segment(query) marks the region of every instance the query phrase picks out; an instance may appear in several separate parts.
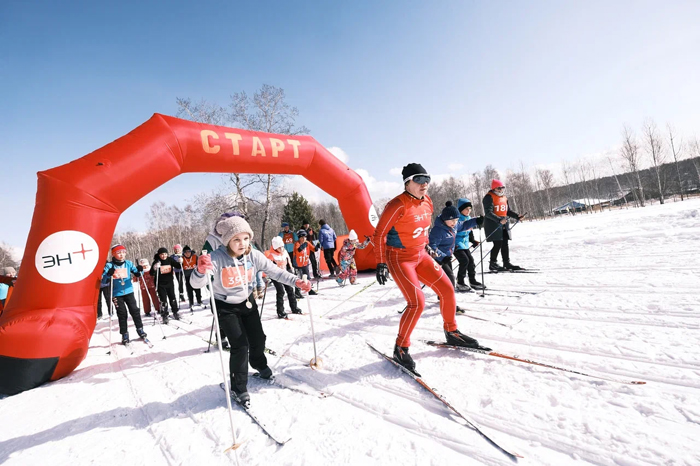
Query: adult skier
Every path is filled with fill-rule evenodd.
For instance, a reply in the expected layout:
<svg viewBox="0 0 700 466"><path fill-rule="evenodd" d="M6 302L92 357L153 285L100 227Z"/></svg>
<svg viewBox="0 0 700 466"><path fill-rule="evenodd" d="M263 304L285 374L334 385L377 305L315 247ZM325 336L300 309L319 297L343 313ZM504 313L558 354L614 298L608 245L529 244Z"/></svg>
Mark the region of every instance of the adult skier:
<svg viewBox="0 0 700 466"><path fill-rule="evenodd" d="M470 243L476 247L480 244L474 237L472 229L468 229L457 232L456 246L454 254L459 264L457 276L456 291L461 292L468 292L471 288L478 289L484 289L483 283L477 282L475 262L470 251ZM459 221L463 222L471 220L472 202L467 198L459 198L457 204L460 215ZM483 225L484 216L475 217L479 228ZM469 286L465 282L465 278L468 274L469 280Z"/></svg>
<svg viewBox="0 0 700 466"><path fill-rule="evenodd" d="M485 196L482 203L484 208L485 217L484 228L487 241L494 243L490 255L489 271L496 272L522 270L519 266L513 265L510 261L508 240L510 240L510 230L508 222L508 217L520 220L524 217L510 209L507 197L505 194L505 186L500 180L492 179L491 189ZM502 268L497 262L499 250L501 252L503 263Z"/></svg>
<svg viewBox="0 0 700 466"><path fill-rule="evenodd" d="M410 336L424 308L425 298L420 286L421 281L436 292L440 300L440 309L443 320L443 327L448 344L475 348L479 346L478 341L460 332L457 328L455 313L456 309L455 292L448 278L444 272L427 253L425 249L427 243L433 209L432 201L427 195L430 176L420 164L410 163L402 169L405 191L390 201L385 208L376 228L373 240L377 264L376 278L379 284L384 285L387 281L390 272L407 302L407 308L402 316L394 350L394 360L411 371L415 371L415 363L409 354Z"/></svg>
<svg viewBox="0 0 700 466"><path fill-rule="evenodd" d="M214 230L220 235L223 244L210 255L204 254L199 257L197 267L191 276L190 283L195 288L202 288L207 285L207 270L213 271L212 290L220 323L229 339L230 347L230 369L232 394L236 402L249 407L250 397L247 391L248 364L260 372L261 377L269 379L272 375L272 371L269 367L264 352L266 336L263 331L256 303L251 294L255 285L255 276L258 271L264 271L271 279L290 286L295 286L307 291L311 289L311 284L278 267L270 261L260 252L251 248L253 232L248 223L241 217L229 217L218 222Z"/></svg>

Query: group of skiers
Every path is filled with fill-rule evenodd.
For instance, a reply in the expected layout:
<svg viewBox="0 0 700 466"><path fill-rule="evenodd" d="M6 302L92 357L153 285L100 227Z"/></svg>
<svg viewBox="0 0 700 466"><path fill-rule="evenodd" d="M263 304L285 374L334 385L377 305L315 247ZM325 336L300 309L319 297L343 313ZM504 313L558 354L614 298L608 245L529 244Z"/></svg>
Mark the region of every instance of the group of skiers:
<svg viewBox="0 0 700 466"><path fill-rule="evenodd" d="M222 334L229 338L232 397L246 407L251 399L247 391L248 364L257 370L263 379L273 377L264 353L266 339L256 301L259 280L264 273L275 286L278 317L285 318L284 297L286 293L292 313L301 313L296 304L302 290L312 294L311 284L306 278L320 278L316 249L322 249L331 275L342 285L347 280L354 285L357 273L354 257L356 250L373 243L377 263L376 280L381 285L386 284L390 273L408 303L401 319L394 349L394 360L414 373L415 363L409 353L412 332L425 306L425 301L420 282L428 286L438 295L447 344L483 349L476 340L457 330L456 313L462 311L456 304L455 293L485 288L476 278L475 262L470 252L470 244L478 246L471 229L484 227L488 241L494 243L489 267L491 271L520 270L510 262L508 244L509 236L508 217L519 219L523 217L510 210L502 182L495 180L483 201L485 216L471 217L472 204L468 198L459 198L456 206L448 201L431 229L433 205L427 193L431 177L420 164L410 163L402 169L405 191L390 201L381 216L373 236L360 243L355 232L351 231L339 252L340 266L335 261L336 234L325 221L321 220L318 238L307 222L295 233L285 221L279 235L273 238L269 249L262 253L253 243L254 234L246 219L237 212L225 213L218 219L203 248L210 253L197 256L186 246L183 251L176 245L175 254L169 255L166 248L159 248L149 271L147 260L136 266L126 259L126 249L119 244L112 248L113 259L105 265L102 283L110 283L123 341L129 340L126 324L128 307L140 338L145 336L131 286L131 275L140 279L147 292L151 288L142 276L147 270L154 279L158 300L149 292L141 294L150 297L153 305L167 323L168 303L175 318L180 316L172 276L181 273L185 276L180 282L180 298L184 301L182 283L186 285L191 308L194 294L201 305L201 289L210 283ZM453 256L459 263L456 282L453 271ZM503 267L496 262L500 251L503 259Z"/></svg>

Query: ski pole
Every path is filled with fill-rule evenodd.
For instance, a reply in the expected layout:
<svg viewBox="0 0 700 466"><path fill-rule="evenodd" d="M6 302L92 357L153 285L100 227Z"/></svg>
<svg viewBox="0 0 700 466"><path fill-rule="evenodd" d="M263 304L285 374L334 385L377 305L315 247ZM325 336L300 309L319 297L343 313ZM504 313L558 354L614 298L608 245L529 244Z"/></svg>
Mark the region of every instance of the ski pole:
<svg viewBox="0 0 700 466"><path fill-rule="evenodd" d="M208 347L205 353L209 353L210 351L211 344L211 340L213 333L214 328L214 324L215 322L213 317L210 333L210 336L208 342Z"/></svg>
<svg viewBox="0 0 700 466"><path fill-rule="evenodd" d="M513 227L512 227L507 231L511 231L520 223L520 219L518 219ZM488 236L485 240L486 242L490 236L494 234L501 227L499 223L499 228L498 228ZM493 247L492 248L485 254L489 254ZM483 262L483 255L482 253L481 262ZM528 214L526 213L521 217L523 217Z"/></svg>
<svg viewBox="0 0 700 466"><path fill-rule="evenodd" d="M268 288L268 284L266 280L264 278L265 288L264 290L262 302L260 312L260 317L262 318L263 311L265 302L266 294Z"/></svg>
<svg viewBox="0 0 700 466"><path fill-rule="evenodd" d="M150 305L151 311L154 315L154 319L158 324L162 334L163 334L163 338L161 339L166 339L162 326L159 319L157 319L157 312L154 305L153 301L144 278L142 274L140 277L145 290L146 290L146 294Z"/></svg>
<svg viewBox="0 0 700 466"><path fill-rule="evenodd" d="M481 297L483 298L485 294L485 286L484 275L483 258L483 254L482 241L480 241L479 246L481 259L480 257L480 264L482 283L482 292ZM480 240L482 236L482 235L481 231L480 234Z"/></svg>
<svg viewBox="0 0 700 466"><path fill-rule="evenodd" d="M312 312L310 303L311 299L310 295L307 292L306 300L307 298L307 308L309 313L311 328L314 352L314 358L310 362L310 367L313 369L321 369L323 365L323 361L317 356L317 352L315 336L313 321ZM307 276L305 273L302 277L302 281L307 282Z"/></svg>
<svg viewBox="0 0 700 466"><path fill-rule="evenodd" d="M107 303L109 307L108 309L109 315L109 350L107 354L110 355L112 350L112 311L113 311L112 307L113 281L111 275L110 277L110 296L109 303Z"/></svg>
<svg viewBox="0 0 700 466"><path fill-rule="evenodd" d="M233 442L232 446L226 449L225 451L234 450L237 465L238 463L238 456L236 450L242 445L237 442L233 420L231 400L231 389L229 377L227 376L223 357L223 351L220 332L218 316L213 292L213 288L211 284L211 279L212 275L210 270L206 270L206 274L207 286L211 296L211 300L216 327L222 375L224 380L224 385L226 393L227 405ZM207 251L202 250L202 255L206 255Z"/></svg>

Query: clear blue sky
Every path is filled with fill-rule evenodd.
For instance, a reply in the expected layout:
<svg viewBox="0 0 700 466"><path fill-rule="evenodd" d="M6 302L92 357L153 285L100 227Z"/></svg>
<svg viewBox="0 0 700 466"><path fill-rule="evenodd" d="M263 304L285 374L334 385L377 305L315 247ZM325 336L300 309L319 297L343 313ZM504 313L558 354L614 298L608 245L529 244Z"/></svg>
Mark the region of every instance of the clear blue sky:
<svg viewBox="0 0 700 466"><path fill-rule="evenodd" d="M264 83L284 88L290 103L300 108L300 120L325 147L340 147L348 156L349 167L366 170L377 181L369 188L374 195L387 195L398 180L390 171L412 161L420 161L433 173L467 173L490 163L503 169L526 165L549 164L608 149L618 143L623 122L637 129L645 117L653 117L661 127L671 121L682 136L700 135L700 1L647 2L641 1L520 2L516 1L244 2L224 1L112 2L40 2L5 0L0 3L0 151L4 196L0 225L0 241L23 248L29 230L36 191L36 172L74 160L125 134L156 113L176 114L175 97L202 98L226 105L232 93L244 90L251 94ZM119 228L145 229L145 212L156 199L178 204L219 182L216 175L185 175L164 185L123 214Z"/></svg>

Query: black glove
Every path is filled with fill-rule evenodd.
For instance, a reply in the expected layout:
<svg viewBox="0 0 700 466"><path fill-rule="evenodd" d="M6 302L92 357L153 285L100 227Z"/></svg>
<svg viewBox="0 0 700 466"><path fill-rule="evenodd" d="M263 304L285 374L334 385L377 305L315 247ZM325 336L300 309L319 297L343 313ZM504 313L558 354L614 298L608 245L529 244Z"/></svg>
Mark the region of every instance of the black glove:
<svg viewBox="0 0 700 466"><path fill-rule="evenodd" d="M111 277L115 272L116 269L113 267L112 267L107 270L106 274Z"/></svg>
<svg viewBox="0 0 700 466"><path fill-rule="evenodd" d="M298 251L300 252L305 249L307 248L308 244L305 242L299 246Z"/></svg>
<svg viewBox="0 0 700 466"><path fill-rule="evenodd" d="M376 278L377 282L381 285L383 285L387 282L389 274L388 268L387 264L383 263L379 263L377 266L376 273Z"/></svg>
<svg viewBox="0 0 700 466"><path fill-rule="evenodd" d="M484 216L478 216L480 217L476 217L476 222L477 226L481 227L483 224L484 220Z"/></svg>
<svg viewBox="0 0 700 466"><path fill-rule="evenodd" d="M479 241L473 241L472 244L473 247L477 247L480 243Z"/></svg>
<svg viewBox="0 0 700 466"><path fill-rule="evenodd" d="M137 265L137 267L136 267L139 272L143 272L144 269L142 265Z"/></svg>

